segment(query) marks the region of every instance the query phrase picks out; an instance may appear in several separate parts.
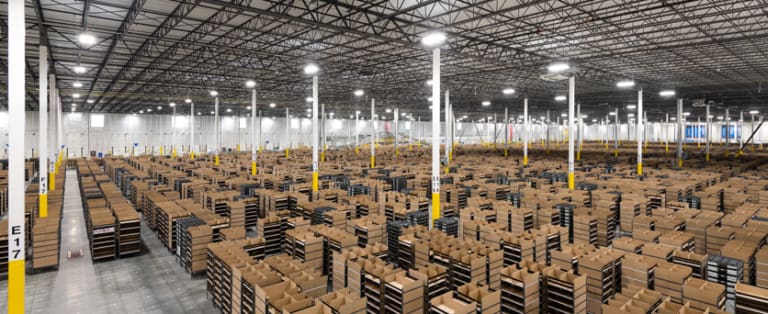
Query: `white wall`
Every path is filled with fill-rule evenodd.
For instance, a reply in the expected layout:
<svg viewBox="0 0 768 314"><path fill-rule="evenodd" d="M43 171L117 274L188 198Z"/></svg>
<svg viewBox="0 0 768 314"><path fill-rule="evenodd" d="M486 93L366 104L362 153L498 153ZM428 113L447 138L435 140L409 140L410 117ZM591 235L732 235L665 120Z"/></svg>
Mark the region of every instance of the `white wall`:
<svg viewBox="0 0 768 314"><path fill-rule="evenodd" d="M89 126L89 115L85 113L65 113L63 119L65 144L71 157L80 156L81 151L86 154L91 150L107 153L114 147L114 154L123 154L126 150L130 153L133 143L138 143L137 153L144 153L144 147L157 153L160 145L166 145L166 154L171 145L183 146L186 152L189 144L189 117L178 115L177 129L171 129L171 115L92 114L104 116L104 127ZM311 120L307 118L291 119L290 129L286 131L285 117L262 117L262 123L256 122L257 132L261 123L262 143L266 149L282 149L289 145L294 147L311 145ZM250 146L250 119L246 117L242 128L236 116L226 115L222 117L222 145L234 149L239 142L243 151ZM494 137L494 125L487 123L457 123L456 138L464 143L492 142ZM329 147L335 147L354 144L354 120L330 119L326 123ZM195 141L200 152L207 147L211 151L214 145L213 116L195 116ZM38 150L38 112L26 112L26 123L25 156L29 157ZM666 138L674 142L676 124L650 123L647 133L650 141L662 141ZM604 139L607 131L609 140L614 139L615 125L585 125L585 140L595 140ZM431 142L431 124L427 122L413 122L413 138ZM7 157L8 112L0 112L0 144L3 148L2 157ZM537 141L546 137L546 126L539 124L531 124L531 139ZM360 144L370 140L371 122L360 120ZM566 127L553 125L549 127L550 140L564 139ZM511 141L521 141L524 129L523 125L511 124L512 134ZM399 121L399 132L405 141L410 132L411 122ZM712 142L717 143L721 141L721 123L713 123ZM378 132L393 131L394 121L378 121ZM761 129L755 137L755 142L760 143L768 140L768 127ZM503 123L496 126L497 142L502 143L504 139ZM742 125L742 135L745 141L750 134L751 127L748 121ZM629 125L620 125L620 139L627 140ZM634 124L630 139L634 139Z"/></svg>

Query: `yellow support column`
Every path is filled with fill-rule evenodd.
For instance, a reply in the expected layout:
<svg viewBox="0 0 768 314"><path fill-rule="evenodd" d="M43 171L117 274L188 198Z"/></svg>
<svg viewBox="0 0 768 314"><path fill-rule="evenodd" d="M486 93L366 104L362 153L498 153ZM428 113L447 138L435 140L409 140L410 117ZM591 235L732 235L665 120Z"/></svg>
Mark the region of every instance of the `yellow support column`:
<svg viewBox="0 0 768 314"><path fill-rule="evenodd" d="M375 168L375 156L370 156L370 166L371 168Z"/></svg>
<svg viewBox="0 0 768 314"><path fill-rule="evenodd" d="M256 161L252 161L251 164L251 174L252 176L256 176L257 172L257 166Z"/></svg>
<svg viewBox="0 0 768 314"><path fill-rule="evenodd" d="M45 193L39 195L39 215L42 219L48 216L48 195L49 194Z"/></svg>
<svg viewBox="0 0 768 314"><path fill-rule="evenodd" d="M285 158L288 158L289 156L289 150L287 147L285 150Z"/></svg>
<svg viewBox="0 0 768 314"><path fill-rule="evenodd" d="M163 156L164 146L162 145L160 146L159 147L159 155L162 156Z"/></svg>
<svg viewBox="0 0 768 314"><path fill-rule="evenodd" d="M220 157L219 155L215 155L214 160L214 162L215 166L219 166L220 164Z"/></svg>
<svg viewBox="0 0 768 314"><path fill-rule="evenodd" d="M177 156L177 151L176 147L173 147L172 150L172 158L176 158Z"/></svg>
<svg viewBox="0 0 768 314"><path fill-rule="evenodd" d="M432 220L434 223L434 220L440 219L440 194L439 192L437 193L432 193Z"/></svg>

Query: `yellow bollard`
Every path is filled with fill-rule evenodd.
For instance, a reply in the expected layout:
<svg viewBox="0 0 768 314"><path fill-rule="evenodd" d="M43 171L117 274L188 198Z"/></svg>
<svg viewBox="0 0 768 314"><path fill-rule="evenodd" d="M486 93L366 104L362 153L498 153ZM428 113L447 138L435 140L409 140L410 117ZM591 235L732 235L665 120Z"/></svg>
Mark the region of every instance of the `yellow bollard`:
<svg viewBox="0 0 768 314"><path fill-rule="evenodd" d="M575 174L571 172L572 173L568 173L568 185L570 190L574 190L575 188Z"/></svg>
<svg viewBox="0 0 768 314"><path fill-rule="evenodd" d="M39 217L44 218L48 216L48 197L47 193L43 194L39 194Z"/></svg>
<svg viewBox="0 0 768 314"><path fill-rule="evenodd" d="M55 176L56 176L55 171L53 172L49 172L49 177L48 175L49 181L49 190L51 191L55 190L55 181L56 183Z"/></svg>
<svg viewBox="0 0 768 314"><path fill-rule="evenodd" d="M252 176L256 176L257 172L257 168L256 161L252 161L251 164L251 174Z"/></svg>
<svg viewBox="0 0 768 314"><path fill-rule="evenodd" d="M524 156L523 157L523 165L526 166L528 165L528 156L526 155Z"/></svg>
<svg viewBox="0 0 768 314"><path fill-rule="evenodd" d="M370 166L371 168L375 168L375 156L371 155L373 156L370 156Z"/></svg>
<svg viewBox="0 0 768 314"><path fill-rule="evenodd" d="M432 219L433 221L440 218L440 194L439 192L435 193L433 191L432 196Z"/></svg>
<svg viewBox="0 0 768 314"><path fill-rule="evenodd" d="M643 174L643 169L642 162L638 162L637 167L638 176L642 176Z"/></svg>
<svg viewBox="0 0 768 314"><path fill-rule="evenodd" d="M215 166L219 166L220 164L220 157L219 155L215 155L214 162Z"/></svg>
<svg viewBox="0 0 768 314"><path fill-rule="evenodd" d="M285 150L285 158L288 158L289 156L289 150L287 147Z"/></svg>
<svg viewBox="0 0 768 314"><path fill-rule="evenodd" d="M319 187L318 181L319 183L319 177L318 172L314 171L313 170L312 177L312 184L313 192L318 191L318 185Z"/></svg>

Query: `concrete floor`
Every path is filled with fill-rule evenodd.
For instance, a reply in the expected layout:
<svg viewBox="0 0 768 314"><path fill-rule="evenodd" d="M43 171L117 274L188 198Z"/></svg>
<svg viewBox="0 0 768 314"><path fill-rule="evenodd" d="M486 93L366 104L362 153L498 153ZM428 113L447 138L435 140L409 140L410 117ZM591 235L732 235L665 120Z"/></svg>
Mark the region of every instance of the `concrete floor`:
<svg viewBox="0 0 768 314"><path fill-rule="evenodd" d="M26 280L26 313L214 313L213 305L206 297L206 282L204 277L193 279L181 269L175 257L160 243L155 234L142 226L142 238L147 250L142 255L92 264L76 172L70 169L67 173L66 191L61 230L61 254L59 270L33 273L28 269ZM0 286L0 309L7 309L7 285ZM75 252L83 251L84 256L67 259L68 250Z"/></svg>

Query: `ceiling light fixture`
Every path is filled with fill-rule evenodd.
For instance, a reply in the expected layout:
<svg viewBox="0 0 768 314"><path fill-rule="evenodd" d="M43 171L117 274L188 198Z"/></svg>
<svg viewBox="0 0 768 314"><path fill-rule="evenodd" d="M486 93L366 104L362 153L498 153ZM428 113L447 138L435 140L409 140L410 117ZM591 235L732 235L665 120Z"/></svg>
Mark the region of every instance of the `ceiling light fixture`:
<svg viewBox="0 0 768 314"><path fill-rule="evenodd" d="M75 88L82 88L83 86L84 85L80 82L78 81L74 81L76 82L73 82L72 86Z"/></svg>
<svg viewBox="0 0 768 314"><path fill-rule="evenodd" d="M361 89L357 89L359 90L355 90L354 93L355 96L359 97L364 95L364 91Z"/></svg>
<svg viewBox="0 0 768 314"><path fill-rule="evenodd" d="M570 68L569 64L564 62L556 62L551 64L547 67L547 68L549 72L556 73L564 72Z"/></svg>
<svg viewBox="0 0 768 314"><path fill-rule="evenodd" d="M447 38L446 34L442 32L436 31L428 33L423 37L422 36L421 43L424 45L428 47L433 47L438 46L445 42Z"/></svg>
<svg viewBox="0 0 768 314"><path fill-rule="evenodd" d="M635 82L632 80L623 80L617 82L616 86L620 88L627 88L635 86Z"/></svg>
<svg viewBox="0 0 768 314"><path fill-rule="evenodd" d="M78 66L73 67L73 71L78 74L82 74L86 72L86 68L82 66L78 65Z"/></svg>
<svg viewBox="0 0 768 314"><path fill-rule="evenodd" d="M501 92L506 95L510 95L515 93L515 89L511 88L506 88Z"/></svg>
<svg viewBox="0 0 768 314"><path fill-rule="evenodd" d="M304 73L308 75L314 75L318 73L319 72L319 68L316 64L312 63L310 63L304 67Z"/></svg>
<svg viewBox="0 0 768 314"><path fill-rule="evenodd" d="M670 97L675 95L677 93L673 90L663 90L659 92L659 95L663 97Z"/></svg>
<svg viewBox="0 0 768 314"><path fill-rule="evenodd" d="M219 96L218 95L218 92L215 90L213 90L209 92L210 96L215 97Z"/></svg>
<svg viewBox="0 0 768 314"><path fill-rule="evenodd" d="M186 100L185 98L185 103L190 103L193 101L189 98L187 98Z"/></svg>
<svg viewBox="0 0 768 314"><path fill-rule="evenodd" d="M247 80L245 84L247 88L252 88L256 87L256 82L252 80Z"/></svg>
<svg viewBox="0 0 768 314"><path fill-rule="evenodd" d="M491 105L491 102L489 101L483 101L482 100L481 105L486 107Z"/></svg>
<svg viewBox="0 0 768 314"><path fill-rule="evenodd" d="M96 37L93 35L89 33L81 33L78 37L79 42L84 45L88 46L92 45L96 43Z"/></svg>
<svg viewBox="0 0 768 314"><path fill-rule="evenodd" d="M276 104L274 103L270 103L269 106L271 108L275 108L276 106Z"/></svg>
<svg viewBox="0 0 768 314"><path fill-rule="evenodd" d="M564 95L559 95L554 98L557 101L564 101L568 98Z"/></svg>

